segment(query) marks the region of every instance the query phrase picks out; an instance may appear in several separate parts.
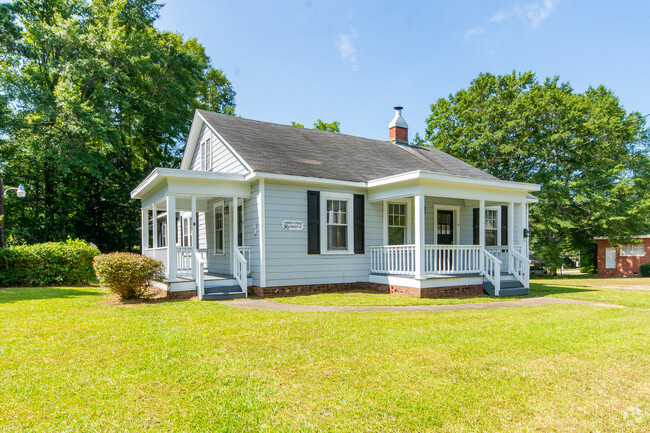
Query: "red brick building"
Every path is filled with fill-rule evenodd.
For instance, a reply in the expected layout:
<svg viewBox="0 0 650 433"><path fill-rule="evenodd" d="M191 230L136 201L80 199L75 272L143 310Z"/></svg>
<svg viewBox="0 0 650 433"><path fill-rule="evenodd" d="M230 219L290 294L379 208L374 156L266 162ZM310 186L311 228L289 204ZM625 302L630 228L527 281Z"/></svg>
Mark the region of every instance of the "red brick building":
<svg viewBox="0 0 650 433"><path fill-rule="evenodd" d="M639 243L624 244L614 248L607 239L601 238L597 238L598 248L597 246L598 278L619 277L640 277L640 266L645 263L650 263L650 234L633 237L639 239Z"/></svg>

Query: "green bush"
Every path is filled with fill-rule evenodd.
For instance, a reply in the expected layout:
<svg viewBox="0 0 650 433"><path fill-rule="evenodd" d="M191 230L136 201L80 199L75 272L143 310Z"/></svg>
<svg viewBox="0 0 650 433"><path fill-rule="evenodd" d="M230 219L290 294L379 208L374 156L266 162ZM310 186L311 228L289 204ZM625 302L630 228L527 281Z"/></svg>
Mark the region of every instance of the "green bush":
<svg viewBox="0 0 650 433"><path fill-rule="evenodd" d="M153 280L162 278L163 274L163 263L159 260L136 254L114 252L116 253L105 254L95 257L93 261L96 274L102 284L118 295L123 299L141 298L147 295L147 287Z"/></svg>
<svg viewBox="0 0 650 433"><path fill-rule="evenodd" d="M645 263L640 266L640 275L643 277L650 277L650 263Z"/></svg>
<svg viewBox="0 0 650 433"><path fill-rule="evenodd" d="M8 248L0 249L0 286L22 285L27 286L40 286L58 284L69 284L74 285L85 284L95 277L92 263L93 257L100 254L97 247L82 240L75 240L69 239L64 242L52 242L30 245L13 246Z"/></svg>

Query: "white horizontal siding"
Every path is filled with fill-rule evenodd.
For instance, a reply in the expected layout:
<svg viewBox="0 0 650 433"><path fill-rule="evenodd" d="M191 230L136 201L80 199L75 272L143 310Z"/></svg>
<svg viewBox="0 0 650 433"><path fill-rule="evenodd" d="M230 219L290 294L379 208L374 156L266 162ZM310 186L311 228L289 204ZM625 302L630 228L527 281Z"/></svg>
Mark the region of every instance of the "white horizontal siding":
<svg viewBox="0 0 650 433"><path fill-rule="evenodd" d="M216 172L244 174L249 172L245 166L229 148L221 141L217 135L213 133L211 129L204 125L199 136L192 159L191 166L191 170L201 170L201 163L200 144L204 142L207 138L210 138L211 145L212 171Z"/></svg>
<svg viewBox="0 0 650 433"><path fill-rule="evenodd" d="M363 194L367 197L366 191L361 188L320 188L268 182L265 184L266 228L266 262L267 286L274 286L337 283L368 281L370 267L369 246L381 245L383 241L382 234L382 203L365 203L365 254L333 255L307 254L307 190L318 190L322 192L343 192L353 194ZM284 231L281 224L285 220L294 220L303 221L304 227L303 231Z"/></svg>

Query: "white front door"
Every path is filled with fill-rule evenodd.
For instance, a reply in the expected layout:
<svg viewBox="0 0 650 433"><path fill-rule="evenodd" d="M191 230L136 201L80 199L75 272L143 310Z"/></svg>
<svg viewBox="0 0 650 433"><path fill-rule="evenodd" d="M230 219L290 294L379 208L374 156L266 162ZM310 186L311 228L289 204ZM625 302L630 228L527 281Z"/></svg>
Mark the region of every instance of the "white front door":
<svg viewBox="0 0 650 433"><path fill-rule="evenodd" d="M612 269L616 268L616 248L606 248L606 260L605 267L608 269Z"/></svg>

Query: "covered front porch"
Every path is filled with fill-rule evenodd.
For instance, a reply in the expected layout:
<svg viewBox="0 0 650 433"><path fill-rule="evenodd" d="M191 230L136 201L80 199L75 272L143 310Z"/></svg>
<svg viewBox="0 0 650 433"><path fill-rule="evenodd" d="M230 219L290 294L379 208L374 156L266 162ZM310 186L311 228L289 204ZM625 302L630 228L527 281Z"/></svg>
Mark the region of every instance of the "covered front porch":
<svg viewBox="0 0 650 433"><path fill-rule="evenodd" d="M193 183L181 178L176 178L177 170L170 176L160 176L159 182L150 187L148 198L143 200L141 209L142 245L142 254L163 261L166 276L160 284L171 292L196 290L198 298L209 297L224 299L247 296L249 279L251 271L251 247L246 245L245 228L246 205L250 197L250 187L242 182L233 182L230 175L215 176L212 172L204 176L206 181ZM184 175L196 176L191 172Z"/></svg>
<svg viewBox="0 0 650 433"><path fill-rule="evenodd" d="M528 232L527 227L528 212L526 200L488 200L476 195L463 198L457 198L431 193L406 196L376 194L376 201L383 204L383 234L384 244L370 247L370 282L379 284L422 289L440 287L475 287L479 285L488 293L494 296L518 295L529 292Z"/></svg>

